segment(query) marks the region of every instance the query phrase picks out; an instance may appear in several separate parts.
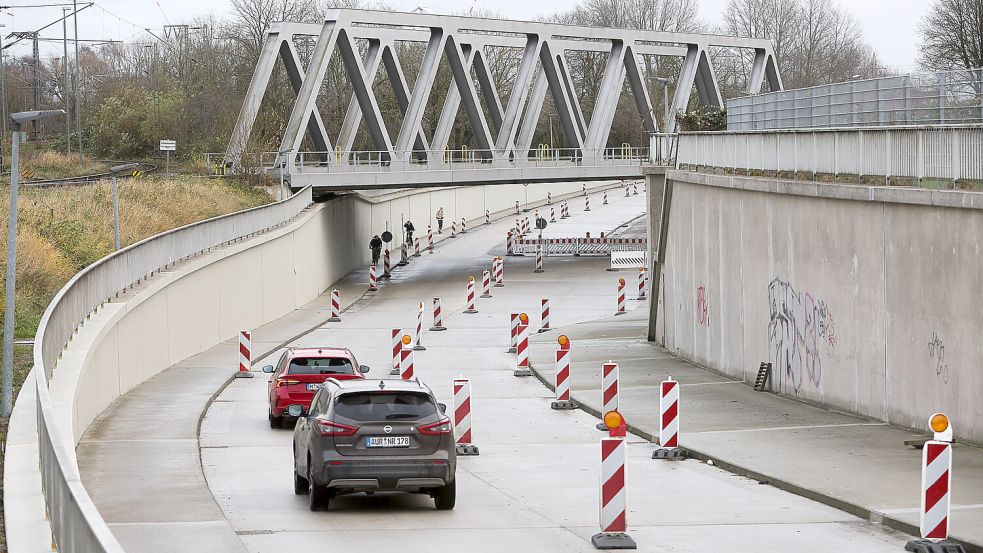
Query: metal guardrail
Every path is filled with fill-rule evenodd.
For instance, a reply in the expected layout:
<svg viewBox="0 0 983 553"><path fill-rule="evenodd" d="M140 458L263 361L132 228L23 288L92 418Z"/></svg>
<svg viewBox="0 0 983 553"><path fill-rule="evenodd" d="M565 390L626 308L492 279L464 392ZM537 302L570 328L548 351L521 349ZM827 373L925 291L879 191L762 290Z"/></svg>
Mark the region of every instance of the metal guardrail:
<svg viewBox="0 0 983 553"><path fill-rule="evenodd" d="M334 174L435 171L476 169L525 168L633 166L651 163L663 158L662 148L651 156L649 147L639 148L626 143L621 146L594 151L565 148L553 148L546 144L540 144L525 158L508 158L505 151L470 149L417 150L396 152L382 151L303 151L294 153L286 152L260 152L244 153L240 160L227 160L224 153L205 153L205 161L211 176L222 176L240 173L267 173L285 167L285 172L292 174ZM662 145L658 140L652 143Z"/></svg>
<svg viewBox="0 0 983 553"><path fill-rule="evenodd" d="M727 172L751 174L755 172L785 174L813 179L826 175L836 178L844 175L883 178L885 182L939 180L954 183L983 180L983 125L966 126L851 128L732 132L684 133L679 136L678 166L682 169L723 169Z"/></svg>
<svg viewBox="0 0 983 553"><path fill-rule="evenodd" d="M904 75L832 84L735 98L727 101L728 130L732 131L805 128L901 125L971 124L983 122L983 69L969 69Z"/></svg>
<svg viewBox="0 0 983 553"><path fill-rule="evenodd" d="M312 189L308 187L283 201L195 223L151 237L112 254L82 270L63 287L48 306L40 322L34 347L34 365L36 374L38 431L41 480L53 541L61 552L122 553L122 548L113 535L82 484L73 451L68 450L62 434L67 430L57 427L48 382L58 357L81 322L98 306L129 287L172 263L244 237L285 224L312 203Z"/></svg>

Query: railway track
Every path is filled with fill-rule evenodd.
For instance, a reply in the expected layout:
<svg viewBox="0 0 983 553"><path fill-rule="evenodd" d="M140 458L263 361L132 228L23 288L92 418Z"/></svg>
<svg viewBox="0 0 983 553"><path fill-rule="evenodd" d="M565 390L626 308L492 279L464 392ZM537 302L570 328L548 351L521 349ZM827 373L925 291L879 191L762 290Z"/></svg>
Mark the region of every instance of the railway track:
<svg viewBox="0 0 983 553"><path fill-rule="evenodd" d="M65 186L79 186L93 183L111 177L111 172L102 173L72 177L27 181L21 181L20 185L24 187L37 188L41 188ZM130 173L120 173L119 178L133 178L138 171L142 175L156 171L159 167L155 164L147 162L138 162L139 167Z"/></svg>

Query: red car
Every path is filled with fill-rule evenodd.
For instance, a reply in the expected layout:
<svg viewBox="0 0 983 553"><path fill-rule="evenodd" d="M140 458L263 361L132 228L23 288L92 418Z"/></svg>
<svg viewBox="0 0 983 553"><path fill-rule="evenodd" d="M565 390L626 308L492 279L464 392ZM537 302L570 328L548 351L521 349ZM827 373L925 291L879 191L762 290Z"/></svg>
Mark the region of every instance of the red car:
<svg viewBox="0 0 983 553"><path fill-rule="evenodd" d="M268 387L269 411L268 415L271 428L280 428L288 406L292 404L300 404L306 414L317 390L326 379L333 378L340 380L362 379L369 368L358 364L352 352L346 348L290 348L284 352L276 365L263 366L263 372L271 374Z"/></svg>

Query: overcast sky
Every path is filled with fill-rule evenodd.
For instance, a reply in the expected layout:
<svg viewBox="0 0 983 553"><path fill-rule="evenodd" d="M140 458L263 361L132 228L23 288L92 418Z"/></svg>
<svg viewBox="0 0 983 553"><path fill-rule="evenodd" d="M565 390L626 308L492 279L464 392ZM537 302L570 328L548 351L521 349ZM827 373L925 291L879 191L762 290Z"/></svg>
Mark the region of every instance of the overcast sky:
<svg viewBox="0 0 983 553"><path fill-rule="evenodd" d="M195 16L211 12L220 15L228 13L230 0L97 0L96 4L79 14L79 33L82 39L102 39L131 40L143 34L142 28L160 29L166 24L181 23ZM854 14L864 28L866 38L878 53L884 64L902 71L915 69L917 24L926 10L927 0L835 0ZM410 11L423 3L431 13L446 13L464 10L473 3L478 8L492 10L517 19L532 19L539 15L547 15L571 6L571 0L444 0L388 0L397 10ZM14 7L0 11L0 24L6 25L3 31L4 38L12 31L32 31L60 17L60 7L32 8ZM699 0L701 16L712 23L717 23L728 0ZM52 4L65 0L3 0L3 5ZM61 24L57 24L42 32L42 37L62 38ZM12 49L15 55L29 54L29 46L23 43ZM61 44L46 46L45 51L59 56Z"/></svg>

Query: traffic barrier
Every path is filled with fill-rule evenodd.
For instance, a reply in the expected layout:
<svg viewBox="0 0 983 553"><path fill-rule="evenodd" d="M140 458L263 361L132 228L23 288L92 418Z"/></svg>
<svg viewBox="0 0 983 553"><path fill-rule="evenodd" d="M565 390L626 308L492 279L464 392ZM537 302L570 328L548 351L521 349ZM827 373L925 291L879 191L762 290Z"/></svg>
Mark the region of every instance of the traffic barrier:
<svg viewBox="0 0 983 553"><path fill-rule="evenodd" d="M467 314L475 314L479 312L476 310L475 291L476 285L474 275L468 277L466 297L467 297L466 304L466 308L463 312Z"/></svg>
<svg viewBox="0 0 983 553"><path fill-rule="evenodd" d="M456 451L458 455L479 455L479 450L472 442L471 397L471 385L470 380L463 377L453 380L453 391L454 407L453 416L454 432L456 439Z"/></svg>
<svg viewBox="0 0 983 553"><path fill-rule="evenodd" d="M467 232L466 223L466 219L462 217L461 230L461 234L465 234Z"/></svg>
<svg viewBox="0 0 983 553"><path fill-rule="evenodd" d="M607 190L604 190L603 193L603 200L602 205L608 205L608 203Z"/></svg>
<svg viewBox="0 0 983 553"><path fill-rule="evenodd" d="M610 255L610 267L607 271L614 271L636 267L645 266L646 262L647 254L646 250L620 250L618 251L612 251Z"/></svg>
<svg viewBox="0 0 983 553"><path fill-rule="evenodd" d="M678 446L679 420L679 383L670 377L661 383L660 390L660 418L659 443L661 447L653 452L652 459L660 459L677 460L683 458L685 452Z"/></svg>
<svg viewBox="0 0 983 553"><path fill-rule="evenodd" d="M589 194L585 194L584 196L585 202L585 212L589 212L590 210L590 198Z"/></svg>
<svg viewBox="0 0 983 553"><path fill-rule="evenodd" d="M489 210L486 209L485 212L485 224L490 224L490 215Z"/></svg>
<svg viewBox="0 0 983 553"><path fill-rule="evenodd" d="M561 335L557 338L558 348L555 353L555 396L556 400L551 403L551 409L564 410L575 409L576 405L572 400L570 396L570 361L571 351L569 338L565 335Z"/></svg>
<svg viewBox="0 0 983 553"><path fill-rule="evenodd" d="M626 479L626 458L627 442L624 438L609 437L601 439L600 503L599 518L601 532L592 536L592 542L596 549L635 549L636 545L633 539L627 535L627 524L626 519L627 507L625 483Z"/></svg>
<svg viewBox="0 0 983 553"><path fill-rule="evenodd" d="M340 291L337 289L333 289L330 296L331 308L331 315L327 322L337 322L341 321L340 314Z"/></svg>
<svg viewBox="0 0 983 553"><path fill-rule="evenodd" d="M404 242L400 247L400 254L401 258L397 266L404 266L408 264L408 253L407 244Z"/></svg>
<svg viewBox="0 0 983 553"><path fill-rule="evenodd" d="M507 233L507 250L506 255L510 256L514 255L514 243L515 239L512 231L510 229Z"/></svg>
<svg viewBox="0 0 983 553"><path fill-rule="evenodd" d="M519 321L519 313L510 313L510 346L506 353L516 353L518 329Z"/></svg>
<svg viewBox="0 0 983 553"><path fill-rule="evenodd" d="M617 303L617 308L616 315L621 315L625 313L625 279L620 277L618 282Z"/></svg>
<svg viewBox="0 0 983 553"><path fill-rule="evenodd" d="M396 375L400 374L401 360L401 351L403 347L401 339L402 337L402 329L398 328L393 328L391 331L392 359L390 373L390 375Z"/></svg>
<svg viewBox="0 0 983 553"><path fill-rule="evenodd" d="M538 244L543 244L544 255L574 254L579 255L608 255L616 251L629 250L647 249L647 238L610 237L576 238L524 238L517 236L512 239L512 255L533 254ZM640 266L637 262L634 266Z"/></svg>
<svg viewBox="0 0 983 553"><path fill-rule="evenodd" d="M493 266L495 282L494 287L504 287L503 272L504 274L503 260L501 256L494 259Z"/></svg>
<svg viewBox="0 0 983 553"><path fill-rule="evenodd" d="M551 207L550 210L550 223L556 223L555 210L555 208Z"/></svg>
<svg viewBox="0 0 983 553"><path fill-rule="evenodd" d="M630 189L628 184L626 183L624 183L625 195L626 198L630 196Z"/></svg>
<svg viewBox="0 0 983 553"><path fill-rule="evenodd" d="M638 188L637 183L633 183L633 195L638 195Z"/></svg>
<svg viewBox="0 0 983 553"><path fill-rule="evenodd" d="M441 331L446 330L446 327L442 325L442 320L440 302L440 297L433 297L433 322L430 331Z"/></svg>
<svg viewBox="0 0 983 553"><path fill-rule="evenodd" d="M550 330L550 302L548 298L541 298L541 327L539 331L540 333L545 332Z"/></svg>
<svg viewBox="0 0 983 553"><path fill-rule="evenodd" d="M638 274L638 300L642 300L646 299L646 272L644 267L640 267Z"/></svg>
<svg viewBox="0 0 983 553"><path fill-rule="evenodd" d="M561 206L561 219L564 219L570 217L568 204L565 200L564 202Z"/></svg>
<svg viewBox="0 0 983 553"><path fill-rule="evenodd" d="M481 298L492 298L491 289L491 273L487 270L483 270L482 275L482 291Z"/></svg>
<svg viewBox="0 0 983 553"><path fill-rule="evenodd" d="M434 253L434 241L432 227L431 225L428 225L428 250L431 254Z"/></svg>
<svg viewBox="0 0 983 553"><path fill-rule="evenodd" d="M424 303L420 301L419 305L415 337L413 349L417 351L424 351L427 349L422 344L422 338L423 320L425 308Z"/></svg>
<svg viewBox="0 0 983 553"><path fill-rule="evenodd" d="M532 226L531 226L529 217L528 216L523 219L524 231L524 233L528 233L531 232Z"/></svg>
<svg viewBox="0 0 983 553"><path fill-rule="evenodd" d="M414 378L414 350L411 346L412 341L410 335L403 335L400 344L401 344L399 374L401 379L407 381Z"/></svg>
<svg viewBox="0 0 983 553"><path fill-rule="evenodd" d="M376 276L377 269L375 265L371 265L369 269L369 291L378 291L377 284L377 274Z"/></svg>
<svg viewBox="0 0 983 553"><path fill-rule="evenodd" d="M451 224L451 233L450 238L456 238L456 222L452 221Z"/></svg>
<svg viewBox="0 0 983 553"><path fill-rule="evenodd" d="M243 330L239 334L239 367L235 376L238 378L252 378L253 374L250 372L251 366L251 331Z"/></svg>
<svg viewBox="0 0 983 553"><path fill-rule="evenodd" d="M541 242L537 242L536 253L536 261L534 273L544 273L543 264L543 255L542 246Z"/></svg>
<svg viewBox="0 0 983 553"><path fill-rule="evenodd" d="M528 316L524 313L519 313L519 323L517 329L517 345L516 349L517 357L517 368L514 372L514 376L531 376L532 373L529 367L528 330Z"/></svg>
<svg viewBox="0 0 983 553"><path fill-rule="evenodd" d="M551 192L547 192L547 201L548 205L552 205L552 199Z"/></svg>
<svg viewBox="0 0 983 553"><path fill-rule="evenodd" d="M413 255L413 257L420 257L421 255L421 240L422 239L418 238L415 241L415 251Z"/></svg>
<svg viewBox="0 0 983 553"><path fill-rule="evenodd" d="M922 539L909 541L904 550L912 551L960 553L964 551L961 545L948 540L952 481L952 438L953 433L948 417L942 413L935 413L929 419L929 426L933 433L933 439L925 442L922 451L920 503L920 535Z"/></svg>
<svg viewBox="0 0 983 553"><path fill-rule="evenodd" d="M380 278L388 278L392 275L390 274L391 268L390 251L387 247L383 252L383 273Z"/></svg>
<svg viewBox="0 0 983 553"><path fill-rule="evenodd" d="M521 235L522 233L522 225L520 220L517 216L515 219L515 223L514 227L516 232L516 234Z"/></svg>
<svg viewBox="0 0 983 553"><path fill-rule="evenodd" d="M516 201L515 204L515 213L517 216L520 212L520 206L518 201Z"/></svg>

